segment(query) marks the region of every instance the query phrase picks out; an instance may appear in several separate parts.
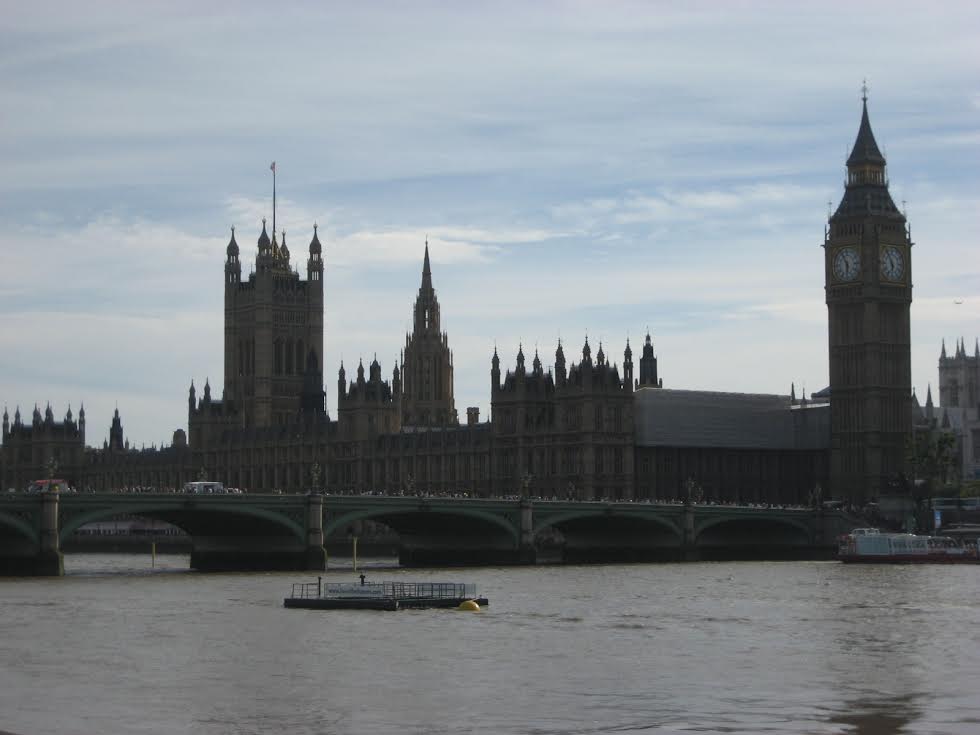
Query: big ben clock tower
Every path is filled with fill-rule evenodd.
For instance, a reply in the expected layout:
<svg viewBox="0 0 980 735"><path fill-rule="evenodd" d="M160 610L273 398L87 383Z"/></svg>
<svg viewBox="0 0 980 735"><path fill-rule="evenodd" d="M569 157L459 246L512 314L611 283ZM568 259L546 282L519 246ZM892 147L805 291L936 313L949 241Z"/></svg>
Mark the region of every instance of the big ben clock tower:
<svg viewBox="0 0 980 735"><path fill-rule="evenodd" d="M859 504L894 491L895 483L905 467L906 443L910 429L911 361L910 353L911 257L912 244L904 215L896 207L889 193L885 159L878 148L869 122L866 88L863 95L863 112L857 138L847 162L847 182L841 202L829 221L825 235L825 286L828 319L831 420L831 489L834 496Z"/></svg>

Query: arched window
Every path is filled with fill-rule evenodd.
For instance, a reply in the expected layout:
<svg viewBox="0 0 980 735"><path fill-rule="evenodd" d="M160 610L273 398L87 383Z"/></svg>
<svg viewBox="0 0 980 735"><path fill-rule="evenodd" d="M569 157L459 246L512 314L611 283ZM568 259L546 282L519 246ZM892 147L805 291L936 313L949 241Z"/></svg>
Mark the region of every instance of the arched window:
<svg viewBox="0 0 980 735"><path fill-rule="evenodd" d="M283 367L283 347L281 339L274 340L274 369L273 371L275 375L281 375Z"/></svg>
<svg viewBox="0 0 980 735"><path fill-rule="evenodd" d="M305 373L304 348L304 344L302 338L296 341L295 354L296 374L301 374Z"/></svg>
<svg viewBox="0 0 980 735"><path fill-rule="evenodd" d="M294 354L294 348L292 339L288 339L285 344L285 372L288 376L293 374L294 360L293 362Z"/></svg>

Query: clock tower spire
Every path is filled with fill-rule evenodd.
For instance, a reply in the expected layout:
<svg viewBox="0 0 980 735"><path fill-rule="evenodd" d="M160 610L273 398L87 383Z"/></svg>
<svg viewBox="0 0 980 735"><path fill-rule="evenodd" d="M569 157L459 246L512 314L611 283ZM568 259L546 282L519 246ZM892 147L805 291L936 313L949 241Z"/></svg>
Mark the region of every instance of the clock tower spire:
<svg viewBox="0 0 980 735"><path fill-rule="evenodd" d="M847 176L844 194L825 231L825 289L828 319L831 425L830 475L834 496L859 504L881 495L897 493L905 467L905 446L910 427L911 365L910 351L911 243L905 218L891 199L886 173L886 163L873 134L868 113L867 86L862 87L862 116L855 144L846 162Z"/></svg>

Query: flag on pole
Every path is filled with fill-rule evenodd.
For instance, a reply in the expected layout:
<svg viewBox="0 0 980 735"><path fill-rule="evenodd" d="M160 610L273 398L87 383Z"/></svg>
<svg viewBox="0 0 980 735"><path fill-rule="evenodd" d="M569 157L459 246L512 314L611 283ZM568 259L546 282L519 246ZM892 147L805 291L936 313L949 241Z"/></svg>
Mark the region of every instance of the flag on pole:
<svg viewBox="0 0 980 735"><path fill-rule="evenodd" d="M270 166L270 170L273 172L277 171L276 170L276 163L277 162L273 161Z"/></svg>

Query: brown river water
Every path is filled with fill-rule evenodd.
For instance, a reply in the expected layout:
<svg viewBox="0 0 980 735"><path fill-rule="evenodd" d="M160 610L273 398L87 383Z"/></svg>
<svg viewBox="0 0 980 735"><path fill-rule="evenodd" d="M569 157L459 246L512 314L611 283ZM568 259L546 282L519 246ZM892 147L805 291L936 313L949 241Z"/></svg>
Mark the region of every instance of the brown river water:
<svg viewBox="0 0 980 735"><path fill-rule="evenodd" d="M0 729L21 735L103 733L395 733L399 735L441 733L846 733L980 733L980 566L845 566L835 562L711 563L404 570L370 559L362 566L369 580L474 582L491 604L480 613L434 610L387 612L285 610L282 603L294 581L316 581L313 573L199 574L187 571L187 556L158 556L151 570L149 555L67 555L62 579L0 579ZM354 581L349 561L332 562L324 581Z"/></svg>

